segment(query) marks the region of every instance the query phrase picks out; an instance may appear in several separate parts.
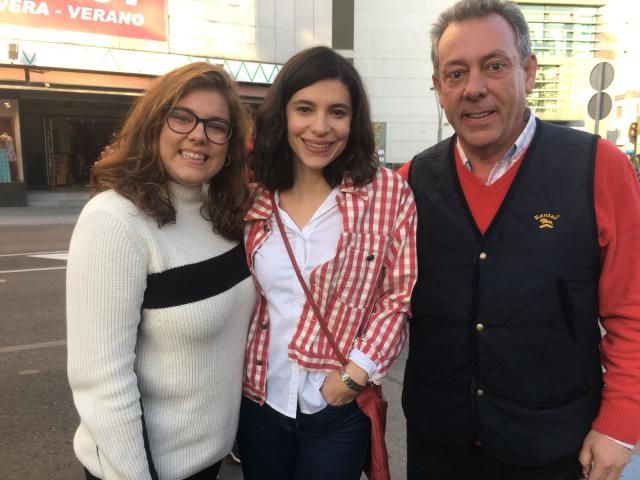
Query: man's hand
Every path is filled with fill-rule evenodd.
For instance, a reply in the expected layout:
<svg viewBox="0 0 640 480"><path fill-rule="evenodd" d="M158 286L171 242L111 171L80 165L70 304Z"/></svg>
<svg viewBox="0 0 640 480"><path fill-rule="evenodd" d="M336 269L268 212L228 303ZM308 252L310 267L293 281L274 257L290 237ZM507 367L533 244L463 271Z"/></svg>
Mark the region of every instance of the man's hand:
<svg viewBox="0 0 640 480"><path fill-rule="evenodd" d="M624 467L630 460L631 454L631 450L592 429L587 435L585 439L579 456L579 460L583 468L583 474L591 480L619 480L621 474Z"/></svg>
<svg viewBox="0 0 640 480"><path fill-rule="evenodd" d="M350 402L355 399L359 392L354 391L343 382L338 371L334 371L327 376L320 390L326 402L332 406L339 406ZM359 367L352 361L344 368L354 381L362 385L366 384L368 377L366 371Z"/></svg>

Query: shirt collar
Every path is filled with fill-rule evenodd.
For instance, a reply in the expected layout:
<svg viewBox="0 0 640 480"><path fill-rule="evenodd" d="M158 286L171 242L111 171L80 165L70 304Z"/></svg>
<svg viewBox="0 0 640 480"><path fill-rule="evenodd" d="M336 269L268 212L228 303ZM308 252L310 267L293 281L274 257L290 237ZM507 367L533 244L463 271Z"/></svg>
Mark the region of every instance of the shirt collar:
<svg viewBox="0 0 640 480"><path fill-rule="evenodd" d="M270 217L273 207L269 193L270 192L256 184L250 185L250 190L252 193L252 199L251 206L246 213L244 217L244 222L260 220L266 220Z"/></svg>

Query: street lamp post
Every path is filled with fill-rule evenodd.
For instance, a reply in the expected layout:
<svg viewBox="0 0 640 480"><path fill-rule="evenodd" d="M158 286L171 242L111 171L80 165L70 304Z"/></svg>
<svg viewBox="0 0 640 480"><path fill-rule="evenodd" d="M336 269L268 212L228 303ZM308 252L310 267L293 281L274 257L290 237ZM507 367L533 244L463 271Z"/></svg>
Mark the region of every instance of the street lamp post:
<svg viewBox="0 0 640 480"><path fill-rule="evenodd" d="M442 139L442 133L443 113L442 108L439 102L438 96L436 91L434 87L430 87L430 90L434 92L434 98L436 103L438 119L437 140L438 144Z"/></svg>

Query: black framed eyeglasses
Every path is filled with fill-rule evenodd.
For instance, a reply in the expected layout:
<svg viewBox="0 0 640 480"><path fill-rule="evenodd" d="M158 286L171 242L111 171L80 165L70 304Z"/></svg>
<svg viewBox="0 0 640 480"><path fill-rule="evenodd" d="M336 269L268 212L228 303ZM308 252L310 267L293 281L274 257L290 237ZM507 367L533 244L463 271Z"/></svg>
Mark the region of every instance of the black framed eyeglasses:
<svg viewBox="0 0 640 480"><path fill-rule="evenodd" d="M227 122L220 119L206 119L198 117L194 113L187 109L179 107L175 107L169 111L166 121L169 128L176 133L183 134L190 133L202 122L207 139L213 143L220 145L226 144L230 139L232 135L232 126Z"/></svg>

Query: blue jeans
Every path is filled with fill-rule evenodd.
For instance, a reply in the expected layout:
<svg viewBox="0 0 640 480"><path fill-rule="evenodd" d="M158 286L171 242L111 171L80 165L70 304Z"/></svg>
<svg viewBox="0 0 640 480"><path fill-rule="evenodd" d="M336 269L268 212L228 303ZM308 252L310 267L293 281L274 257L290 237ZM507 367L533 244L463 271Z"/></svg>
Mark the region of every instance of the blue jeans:
<svg viewBox="0 0 640 480"><path fill-rule="evenodd" d="M361 411L355 401L343 406L336 407L328 406L321 411L314 414L303 414L298 409L297 418L293 419L279 413L266 404L262 406L243 397L241 409L238 439L243 472L245 480L359 480L369 453L370 429L370 420Z"/></svg>

